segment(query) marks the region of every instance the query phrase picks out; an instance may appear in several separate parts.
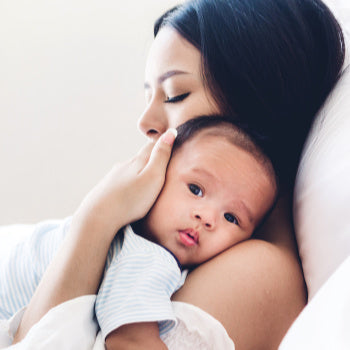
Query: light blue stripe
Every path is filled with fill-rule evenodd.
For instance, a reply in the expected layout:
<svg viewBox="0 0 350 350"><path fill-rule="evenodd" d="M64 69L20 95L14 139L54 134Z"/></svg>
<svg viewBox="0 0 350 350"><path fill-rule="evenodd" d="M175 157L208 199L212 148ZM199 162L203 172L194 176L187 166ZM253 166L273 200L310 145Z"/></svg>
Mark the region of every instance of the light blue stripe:
<svg viewBox="0 0 350 350"><path fill-rule="evenodd" d="M110 331L122 324L150 320L154 321L167 320L161 328L165 331L173 326L174 316L171 305L170 297L182 284L181 272L173 256L167 251L158 245L154 244L135 234L127 228L124 234L124 243L121 250L116 250L116 254L110 262L98 295L95 306L96 315L104 337ZM117 246L118 239L112 243Z"/></svg>
<svg viewBox="0 0 350 350"><path fill-rule="evenodd" d="M7 319L24 306L28 304L42 276L58 246L63 239L65 235L71 219L70 218L63 221L47 222L38 224L29 238L17 245L5 261L3 259L0 274L0 303L1 307L0 314L6 317Z"/></svg>
<svg viewBox="0 0 350 350"><path fill-rule="evenodd" d="M127 229L124 234L118 234L112 244L108 254L104 279L97 297L95 308L102 330L113 329L114 325L135 320L169 320L174 317L171 306L170 297L173 292L181 286L181 273L173 256L159 245L153 244ZM9 317L21 307L28 303L46 268L62 242L69 228L70 220L63 223L46 223L38 225L29 241L17 248L17 252L11 257L11 261L5 269L1 269L1 279L5 278L6 284L1 284L0 302L5 305L0 311L0 317ZM162 329L168 329L174 322L161 321Z"/></svg>

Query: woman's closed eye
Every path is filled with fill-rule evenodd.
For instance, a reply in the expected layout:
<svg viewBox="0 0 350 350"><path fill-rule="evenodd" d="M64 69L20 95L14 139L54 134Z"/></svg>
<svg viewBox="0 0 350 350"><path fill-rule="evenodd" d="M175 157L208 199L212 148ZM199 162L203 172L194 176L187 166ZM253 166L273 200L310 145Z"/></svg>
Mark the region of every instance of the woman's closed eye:
<svg viewBox="0 0 350 350"><path fill-rule="evenodd" d="M194 184L189 184L188 187L191 192L196 196L202 197L203 196L203 192L201 188L198 186Z"/></svg>
<svg viewBox="0 0 350 350"><path fill-rule="evenodd" d="M236 225L239 225L237 218L232 214L230 213L225 213L224 216L227 221Z"/></svg>
<svg viewBox="0 0 350 350"><path fill-rule="evenodd" d="M184 99L188 97L190 93L186 93L172 97L167 97L165 101L163 102L168 103L174 103L183 101Z"/></svg>

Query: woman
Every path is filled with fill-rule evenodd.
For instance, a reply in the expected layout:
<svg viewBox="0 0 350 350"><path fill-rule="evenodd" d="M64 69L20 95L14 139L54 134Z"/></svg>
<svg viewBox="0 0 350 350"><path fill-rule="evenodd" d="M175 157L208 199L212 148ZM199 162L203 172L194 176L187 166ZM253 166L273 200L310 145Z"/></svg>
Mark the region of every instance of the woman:
<svg viewBox="0 0 350 350"><path fill-rule="evenodd" d="M306 303L306 293L291 224L290 197L300 152L313 118L337 80L344 58L344 44L341 29L332 15L320 0L200 0L188 2L162 16L155 26L155 39L147 61L145 86L147 106L139 122L139 127L144 134L155 140L170 127L174 127L195 116L203 114L223 113L231 115L240 126L253 137L271 159L279 176L283 195L268 221L254 239L238 245L198 268L191 273L182 289L175 294L173 299L198 306L222 323L237 349L275 349L288 328ZM109 246L118 226L127 223L119 222L114 210L115 202L114 183L122 181L127 188L134 188L134 197L139 199L140 206L129 212L129 220L136 220L147 213L162 186L165 170L170 154L171 143L157 142L146 146L133 161L113 170L87 197L75 214L69 237L51 265L27 309L16 337L20 340L32 325L53 306L78 296L97 292Z"/></svg>

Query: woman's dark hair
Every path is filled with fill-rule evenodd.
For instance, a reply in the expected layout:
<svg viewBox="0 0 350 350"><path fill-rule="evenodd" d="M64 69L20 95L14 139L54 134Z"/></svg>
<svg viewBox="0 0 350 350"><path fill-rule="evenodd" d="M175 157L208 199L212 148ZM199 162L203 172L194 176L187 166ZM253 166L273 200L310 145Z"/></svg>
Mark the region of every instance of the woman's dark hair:
<svg viewBox="0 0 350 350"><path fill-rule="evenodd" d="M201 52L203 81L216 100L222 114L231 115L237 125L250 135L271 160L280 178L289 184L293 182L303 144L315 115L338 79L344 59L345 47L341 28L329 9L319 0L192 0L171 9L156 21L154 28L155 37L162 26L171 26Z"/></svg>

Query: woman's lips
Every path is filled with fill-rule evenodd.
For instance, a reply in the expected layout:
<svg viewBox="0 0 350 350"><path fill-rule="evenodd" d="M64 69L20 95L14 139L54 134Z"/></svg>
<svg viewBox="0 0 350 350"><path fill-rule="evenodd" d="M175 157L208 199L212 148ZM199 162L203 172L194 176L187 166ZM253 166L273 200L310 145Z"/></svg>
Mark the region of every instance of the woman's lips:
<svg viewBox="0 0 350 350"><path fill-rule="evenodd" d="M179 236L182 243L187 246L193 246L197 244L198 244L198 239L199 235L198 232L192 229L186 229L184 230L180 230L179 232Z"/></svg>

